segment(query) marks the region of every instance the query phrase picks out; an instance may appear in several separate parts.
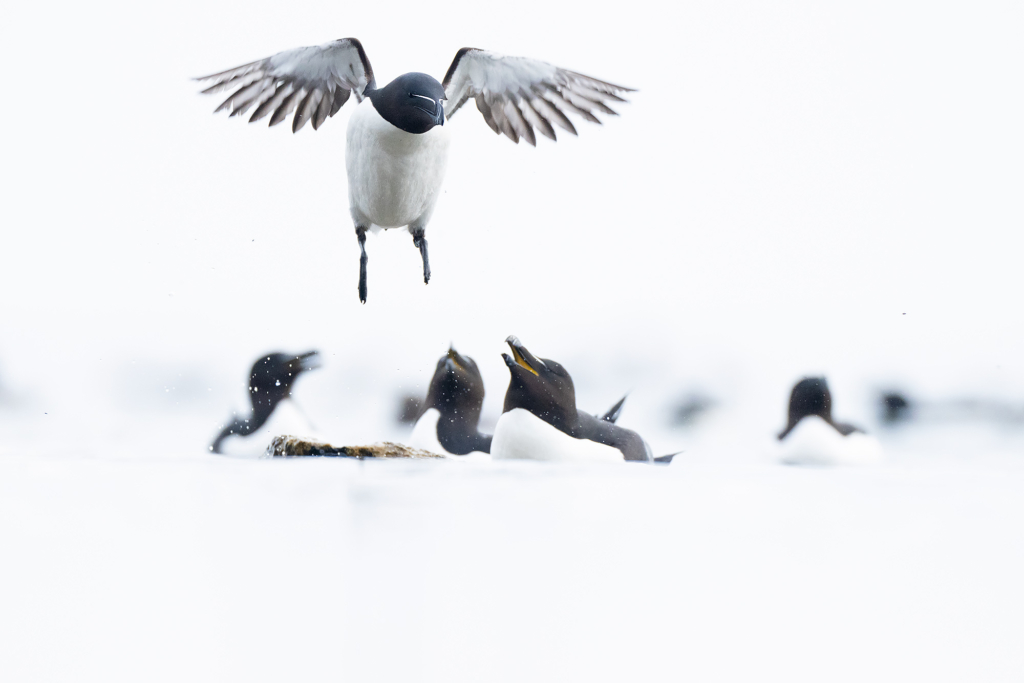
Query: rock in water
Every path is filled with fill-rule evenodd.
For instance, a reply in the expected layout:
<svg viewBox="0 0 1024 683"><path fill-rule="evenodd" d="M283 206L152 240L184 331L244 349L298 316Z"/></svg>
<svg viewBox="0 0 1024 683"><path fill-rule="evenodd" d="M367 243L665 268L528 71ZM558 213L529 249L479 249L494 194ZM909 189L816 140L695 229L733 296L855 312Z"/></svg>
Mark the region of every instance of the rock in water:
<svg viewBox="0 0 1024 683"><path fill-rule="evenodd" d="M304 456L370 458L443 458L444 456L427 451L413 448L393 442L383 442L367 446L347 446L335 447L328 443L287 435L283 435L273 438L264 455L275 457L285 457Z"/></svg>

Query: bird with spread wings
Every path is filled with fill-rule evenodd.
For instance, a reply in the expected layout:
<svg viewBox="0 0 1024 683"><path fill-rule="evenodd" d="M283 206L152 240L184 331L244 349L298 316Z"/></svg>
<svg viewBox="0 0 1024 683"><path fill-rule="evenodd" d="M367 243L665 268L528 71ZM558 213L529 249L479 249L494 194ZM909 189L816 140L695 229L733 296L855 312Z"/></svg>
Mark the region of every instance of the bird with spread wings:
<svg viewBox="0 0 1024 683"><path fill-rule="evenodd" d="M441 82L424 73L407 73L378 89L371 64L359 40L346 37L320 46L300 47L196 80L210 82L203 94L233 91L216 109L238 117L251 111L250 124L268 117L271 127L291 116L293 133L310 123L315 130L336 114L353 94L359 104L349 120L346 145L346 163L349 185L349 204L361 252L358 291L363 304L367 296L365 235L367 230L407 228L422 256L424 283L429 282L430 271L425 230L439 195L447 163L448 133L443 123L472 98L486 123L497 134L536 146L536 132L556 141L556 127L574 135L578 134L569 114L600 124L596 114L618 115L607 103L625 102L621 95L633 90L533 59L503 55L475 48L460 48Z"/></svg>

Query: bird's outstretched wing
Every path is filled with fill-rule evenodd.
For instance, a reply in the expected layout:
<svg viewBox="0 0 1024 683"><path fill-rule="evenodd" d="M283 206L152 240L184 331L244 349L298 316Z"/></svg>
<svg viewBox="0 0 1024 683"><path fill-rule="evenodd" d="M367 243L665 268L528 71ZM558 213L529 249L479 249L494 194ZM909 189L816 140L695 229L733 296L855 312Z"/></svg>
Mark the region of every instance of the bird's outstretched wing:
<svg viewBox="0 0 1024 683"><path fill-rule="evenodd" d="M231 116L242 115L255 105L250 123L270 115L270 127L279 123L295 110L291 129L296 132L311 120L314 130L337 112L353 92L361 102L365 88L374 85L373 70L361 44L356 38L344 38L318 46L302 47L278 53L270 57L194 80L214 82L202 94L209 94L236 89L214 112L229 108Z"/></svg>
<svg viewBox="0 0 1024 683"><path fill-rule="evenodd" d="M577 131L566 114L573 113L595 123L602 123L593 112L617 115L605 102L625 102L619 94L634 90L596 79L534 59L506 56L474 48L463 48L458 51L442 83L448 99L445 115L449 118L470 98L474 98L478 109L493 132L505 135L516 143L522 138L532 145L536 145L535 128L550 139L557 140L552 123L575 135Z"/></svg>

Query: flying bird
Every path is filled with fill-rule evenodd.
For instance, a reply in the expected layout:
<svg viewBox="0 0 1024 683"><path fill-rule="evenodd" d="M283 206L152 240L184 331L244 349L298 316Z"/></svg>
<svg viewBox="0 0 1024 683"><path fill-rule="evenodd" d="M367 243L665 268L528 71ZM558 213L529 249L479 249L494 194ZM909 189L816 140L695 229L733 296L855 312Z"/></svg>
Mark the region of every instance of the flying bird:
<svg viewBox="0 0 1024 683"><path fill-rule="evenodd" d="M291 116L293 133L310 123L315 131L354 95L358 104L349 119L346 143L349 207L361 253L358 290L361 303L367 300L367 276L366 231L406 227L422 257L424 283L430 282L430 268L425 233L439 196L448 161L449 135L444 123L472 98L486 123L497 134L536 146L536 132L556 141L555 126L576 136L577 132L567 113L601 124L594 112L617 116L607 102L625 102L620 95L633 90L533 59L509 56L474 48L460 48L441 82L426 73L405 73L379 89L369 60L359 40L345 37L327 44L294 49L195 80L212 82L202 93L209 94L233 90L215 111L228 110L233 117L253 111L249 123L268 117L271 127Z"/></svg>

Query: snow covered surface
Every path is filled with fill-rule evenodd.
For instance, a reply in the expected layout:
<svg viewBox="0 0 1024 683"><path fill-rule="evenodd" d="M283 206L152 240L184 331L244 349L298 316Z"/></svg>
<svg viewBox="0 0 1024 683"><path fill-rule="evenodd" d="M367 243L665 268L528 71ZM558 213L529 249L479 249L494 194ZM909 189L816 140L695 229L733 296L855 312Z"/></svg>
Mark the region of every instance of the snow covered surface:
<svg viewBox="0 0 1024 683"><path fill-rule="evenodd" d="M0 454L0 604L0 670L5 680L510 680L987 680L1019 680L1024 664L1020 641L1024 620L1024 459L1019 436L961 430L885 434L888 460L869 467L803 468L778 465L755 447L678 456L672 465L577 465L525 462L378 462L331 459L244 460L207 455L198 448L171 455L6 448Z"/></svg>

